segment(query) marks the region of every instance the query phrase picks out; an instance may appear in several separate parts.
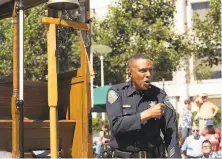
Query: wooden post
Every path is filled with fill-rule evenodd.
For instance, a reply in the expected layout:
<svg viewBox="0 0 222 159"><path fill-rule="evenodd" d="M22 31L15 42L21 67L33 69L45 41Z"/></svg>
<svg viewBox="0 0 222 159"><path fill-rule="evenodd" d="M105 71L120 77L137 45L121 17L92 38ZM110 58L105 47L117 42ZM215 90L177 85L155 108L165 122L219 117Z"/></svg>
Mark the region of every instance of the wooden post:
<svg viewBox="0 0 222 159"><path fill-rule="evenodd" d="M11 101L11 105L12 123L12 157L15 158L19 157L20 156L19 145L19 112L17 108L16 107L16 100L18 97L19 86L18 85L19 78L18 69L18 64L19 58L18 60L19 49L19 45L18 34L19 30L18 25L18 17L16 13L16 6L18 2L17 0L16 0L14 4L14 8L12 18L13 16L13 21L12 19L13 25L13 93Z"/></svg>
<svg viewBox="0 0 222 159"><path fill-rule="evenodd" d="M82 110L83 108L82 124L83 122L83 151L84 149L82 156L84 158L91 158L93 157L92 146L93 148L92 141L92 133L89 132L89 126L91 121L89 121L89 117L91 108L91 101L90 96L91 98L90 89L90 74L89 61L87 53L83 39L82 35L80 35L80 39L81 63L81 68L83 72L82 73L84 80L83 88L83 92L84 92L82 97L83 105Z"/></svg>
<svg viewBox="0 0 222 159"><path fill-rule="evenodd" d="M58 98L57 85L57 81L56 62L56 25L54 24L49 24L48 29L47 39L48 45L47 47L48 51L48 102L50 109L50 141L51 157L53 158L57 158L58 156L58 152L57 129L57 104Z"/></svg>

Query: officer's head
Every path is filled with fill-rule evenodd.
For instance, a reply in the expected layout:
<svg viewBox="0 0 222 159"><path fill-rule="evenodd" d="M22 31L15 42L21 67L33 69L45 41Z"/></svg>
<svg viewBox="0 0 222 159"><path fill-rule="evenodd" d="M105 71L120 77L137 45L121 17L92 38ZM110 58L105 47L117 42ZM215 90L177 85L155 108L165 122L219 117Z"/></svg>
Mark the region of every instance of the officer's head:
<svg viewBox="0 0 222 159"><path fill-rule="evenodd" d="M152 69L152 63L150 59L146 56L142 54L137 54L133 56L129 59L128 66L128 68L131 79L133 86L134 87L138 90L147 90L149 87L151 81Z"/></svg>

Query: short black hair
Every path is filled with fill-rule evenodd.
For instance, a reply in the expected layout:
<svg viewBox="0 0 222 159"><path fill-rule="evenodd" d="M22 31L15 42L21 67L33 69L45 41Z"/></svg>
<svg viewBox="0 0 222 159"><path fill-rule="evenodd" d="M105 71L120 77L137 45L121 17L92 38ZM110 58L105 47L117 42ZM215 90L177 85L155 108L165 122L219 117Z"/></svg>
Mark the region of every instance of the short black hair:
<svg viewBox="0 0 222 159"><path fill-rule="evenodd" d="M208 140L204 140L202 144L202 147L204 143L210 143L208 144L212 145L210 141Z"/></svg>
<svg viewBox="0 0 222 159"><path fill-rule="evenodd" d="M142 59L146 59L150 60L149 56L146 55L146 54L140 53L138 53L134 55L129 58L128 63L128 68L129 66L132 61L133 60Z"/></svg>

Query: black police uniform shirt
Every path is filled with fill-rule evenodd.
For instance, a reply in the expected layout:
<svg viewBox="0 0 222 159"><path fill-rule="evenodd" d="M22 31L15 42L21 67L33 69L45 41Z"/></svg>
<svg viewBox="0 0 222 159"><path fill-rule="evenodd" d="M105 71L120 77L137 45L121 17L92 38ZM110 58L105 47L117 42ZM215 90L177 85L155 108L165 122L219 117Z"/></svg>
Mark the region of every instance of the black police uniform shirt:
<svg viewBox="0 0 222 159"><path fill-rule="evenodd" d="M154 85L150 85L147 91L139 92L132 86L131 82L115 85L110 88L107 94L106 105L106 109L111 128L111 133L110 144L111 148L129 152L146 151L149 149L149 144L156 145L160 145L162 141L160 137L160 129L164 136L165 145L167 149L168 153L168 157L178 158L181 157L179 148L178 139L178 133L176 117L176 113L173 107L170 103L168 98L165 92ZM152 118L142 123L140 121L140 113L158 103L164 103L167 105L164 109L164 114L159 118Z"/></svg>

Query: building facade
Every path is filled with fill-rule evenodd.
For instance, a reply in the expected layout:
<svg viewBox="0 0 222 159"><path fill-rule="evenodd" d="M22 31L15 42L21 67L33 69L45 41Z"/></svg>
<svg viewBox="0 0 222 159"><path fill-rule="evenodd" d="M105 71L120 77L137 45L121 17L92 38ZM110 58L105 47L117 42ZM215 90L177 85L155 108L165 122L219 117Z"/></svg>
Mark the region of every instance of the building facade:
<svg viewBox="0 0 222 159"><path fill-rule="evenodd" d="M200 81L195 79L194 72L194 63L198 61L192 56L189 61L190 82L187 85L186 80L186 72L183 68L173 73L173 80L166 82L165 87L166 91L170 97L171 101L176 108L180 112L184 103L184 99L191 98L195 95L203 93L207 93L209 96L209 100L219 107L221 107L222 100L221 99L222 95L222 91L219 90L220 86L222 86L221 71L221 64L217 66L212 66L212 74L211 78L215 79L202 80ZM195 12L197 13L201 19L204 19L207 13L210 8L210 0L176 0L176 10L174 22L175 26L175 31L179 34L183 34L185 33L192 34L192 20ZM192 108L194 111L198 109L194 103ZM157 85L161 85L160 83L154 83Z"/></svg>

